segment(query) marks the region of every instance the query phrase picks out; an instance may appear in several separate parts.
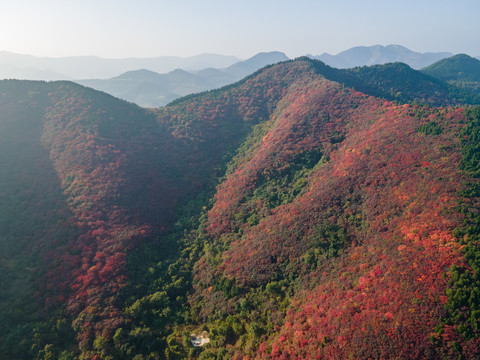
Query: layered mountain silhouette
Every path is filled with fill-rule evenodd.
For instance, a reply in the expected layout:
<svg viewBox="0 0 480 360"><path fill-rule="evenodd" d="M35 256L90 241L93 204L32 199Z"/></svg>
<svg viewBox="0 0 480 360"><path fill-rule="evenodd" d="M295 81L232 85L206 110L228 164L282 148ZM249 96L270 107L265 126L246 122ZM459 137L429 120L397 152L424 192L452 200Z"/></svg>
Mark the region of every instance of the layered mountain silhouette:
<svg viewBox="0 0 480 360"><path fill-rule="evenodd" d="M372 46L358 46L339 53L335 55L331 55L327 53L312 57L322 61L331 66L338 68L351 68L359 66L385 64L391 62L403 62L415 69L420 69L444 58L454 55L448 52L430 53L420 53L412 51L400 45L388 45L386 46L378 45Z"/></svg>
<svg viewBox="0 0 480 360"><path fill-rule="evenodd" d="M207 68L196 72L189 72L179 69L164 74L160 74L146 70L131 71L114 78L105 80L82 80L77 82L83 85L91 87L97 90L104 91L115 96L145 107L156 107L163 106L175 99L187 95L217 88L236 82L265 66L289 59L285 54L278 52L260 53L247 60L238 62L224 69Z"/></svg>
<svg viewBox="0 0 480 360"><path fill-rule="evenodd" d="M53 58L33 56L0 51L0 78L36 80L65 80L98 78L105 79L117 76L125 72L145 68L158 73L165 73L180 68L187 70L199 70L211 67L218 68L227 67L239 61L237 57L214 54L205 54L189 57L164 56L149 58L137 58L109 59L92 56L80 56Z"/></svg>
<svg viewBox="0 0 480 360"><path fill-rule="evenodd" d="M233 65L225 69L207 69L194 73L187 72L179 69L166 74L158 74L145 70L132 71L110 80L85 80L77 82L145 107L154 107L163 106L176 99L186 95L213 89L233 83L266 65L288 60L283 53L273 52L258 54L250 59ZM450 103L454 103L464 97L463 102L472 103L467 98L473 95L469 92L463 92L458 89L448 89L449 85L443 81L438 81L433 77L426 76L402 63L390 63L382 66L372 67L365 66L352 69L337 69L321 63L317 63L324 75L335 81L341 81L362 91L370 92L376 96L385 97L403 101L426 100L425 94L429 94L433 97L427 100L429 104L436 105L444 103L448 97ZM395 93L384 93L395 89ZM386 88L382 86L391 82Z"/></svg>
<svg viewBox="0 0 480 360"><path fill-rule="evenodd" d="M399 63L342 70L305 57L268 66L229 86L177 99L163 108L147 109L71 82L0 81L0 173L0 322L0 359L257 359L324 358L471 359L480 357L479 294L479 175L480 101L476 95ZM202 347L193 347L191 340L198 334L209 341ZM133 76L148 79L155 75L143 70ZM178 71L176 77L189 79L190 73Z"/></svg>

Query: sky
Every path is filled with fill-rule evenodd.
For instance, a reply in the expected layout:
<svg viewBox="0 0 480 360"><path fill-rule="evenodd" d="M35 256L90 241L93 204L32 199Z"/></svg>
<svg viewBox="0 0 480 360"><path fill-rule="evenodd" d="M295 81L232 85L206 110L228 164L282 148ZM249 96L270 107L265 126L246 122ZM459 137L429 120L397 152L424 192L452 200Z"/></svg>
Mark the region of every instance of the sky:
<svg viewBox="0 0 480 360"><path fill-rule="evenodd" d="M439 52L466 53L472 56L480 56L480 0L240 0L0 0L0 50L24 54L53 57L92 55L108 58L151 57L170 55L189 56L206 53L233 55L244 59L263 51L283 51L291 58L308 54L319 55L325 52L335 54L355 46L399 44L417 52Z"/></svg>

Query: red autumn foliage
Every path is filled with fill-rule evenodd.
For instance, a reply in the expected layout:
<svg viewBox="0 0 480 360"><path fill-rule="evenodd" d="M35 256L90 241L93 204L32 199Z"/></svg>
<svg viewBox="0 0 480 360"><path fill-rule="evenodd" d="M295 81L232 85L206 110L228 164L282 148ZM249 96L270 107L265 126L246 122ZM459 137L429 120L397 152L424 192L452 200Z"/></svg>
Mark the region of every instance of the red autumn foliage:
<svg viewBox="0 0 480 360"><path fill-rule="evenodd" d="M313 290L306 290L297 295L276 340L272 339L256 354L260 358L392 358L434 358L439 355L429 338L444 312L443 305L447 279L442 276L451 264L461 265L464 261L458 251L459 245L452 236L453 229L464 220L462 215L453 211L458 201L458 192L465 180L457 171L460 159L459 152L445 151L459 146L456 134L463 120L461 113L451 109L433 109L427 118L415 116L417 108L397 105L366 96L320 78L312 77L291 85L272 115L274 121L252 156L244 161L217 189L214 206L209 213L207 234L229 244L222 257L223 262L216 270L202 260L197 269L197 281L207 284L213 273L235 280L241 286L259 286L275 279L278 273L292 271L307 272L304 256L311 246L311 239L318 224L327 223L345 228L350 247L334 262L325 262L308 281ZM258 224L239 223L235 214L249 212L253 202L247 202L262 179L281 172L296 156L313 149L319 150L328 160L308 175L304 192L290 202L268 210L260 198L257 202L255 212L265 214ZM415 129L422 123L433 119L446 130L434 137L417 133ZM216 294L201 292L203 298L215 301ZM345 140L337 142L337 134L343 134Z"/></svg>

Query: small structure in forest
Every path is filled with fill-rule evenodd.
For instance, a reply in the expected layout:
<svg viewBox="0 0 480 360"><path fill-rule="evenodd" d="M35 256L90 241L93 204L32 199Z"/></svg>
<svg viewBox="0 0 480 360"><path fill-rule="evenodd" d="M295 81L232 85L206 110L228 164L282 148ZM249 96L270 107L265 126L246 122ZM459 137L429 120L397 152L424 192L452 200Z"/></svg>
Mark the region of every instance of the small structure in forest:
<svg viewBox="0 0 480 360"><path fill-rule="evenodd" d="M210 342L210 340L208 337L208 333L205 331L204 331L200 333L192 333L190 337L192 345L195 347L200 347Z"/></svg>

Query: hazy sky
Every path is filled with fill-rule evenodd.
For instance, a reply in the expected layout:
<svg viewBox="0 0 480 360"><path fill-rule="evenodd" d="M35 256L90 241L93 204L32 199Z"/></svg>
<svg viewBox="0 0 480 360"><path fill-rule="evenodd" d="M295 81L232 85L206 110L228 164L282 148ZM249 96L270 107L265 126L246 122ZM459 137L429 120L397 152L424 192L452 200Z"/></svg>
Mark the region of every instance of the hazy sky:
<svg viewBox="0 0 480 360"><path fill-rule="evenodd" d="M33 55L58 57L62 56L93 55L112 58L129 57L150 57L166 55L188 56L204 53L217 53L247 58L261 51L283 51L290 57L327 52L334 54L354 46L399 44L418 52L435 51L463 52L473 56L480 56L480 0L247 0L0 0L0 50Z"/></svg>

